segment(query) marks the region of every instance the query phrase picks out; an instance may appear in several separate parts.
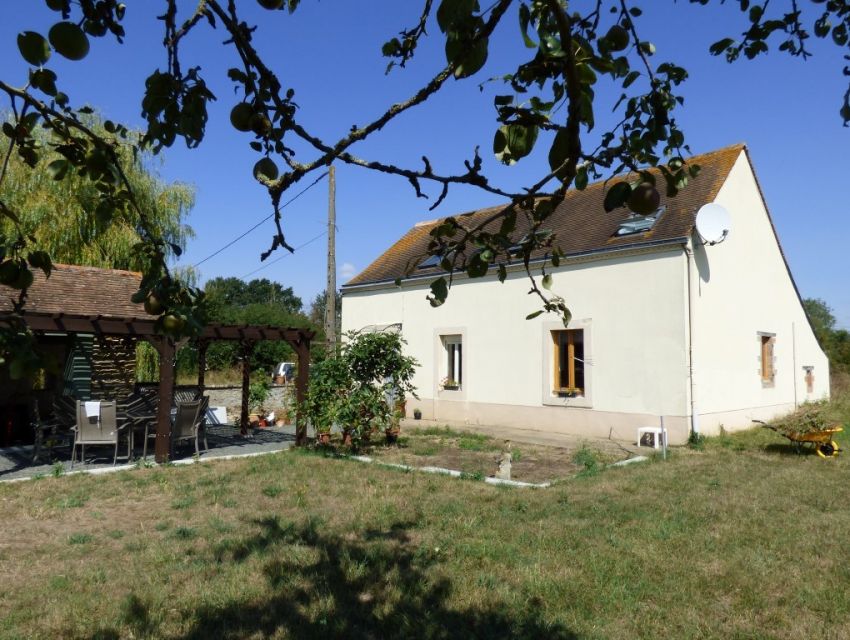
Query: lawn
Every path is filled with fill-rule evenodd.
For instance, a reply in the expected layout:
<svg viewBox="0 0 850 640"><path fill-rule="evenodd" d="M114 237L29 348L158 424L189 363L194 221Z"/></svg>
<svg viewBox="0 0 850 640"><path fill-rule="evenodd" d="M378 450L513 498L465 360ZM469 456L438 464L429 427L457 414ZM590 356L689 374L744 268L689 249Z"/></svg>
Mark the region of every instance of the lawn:
<svg viewBox="0 0 850 640"><path fill-rule="evenodd" d="M702 451L674 451L670 459L604 469L593 467L548 489L514 489L420 473L409 473L301 451L216 463L127 471L105 476L68 476L0 486L0 638L737 638L850 638L850 565L846 553L850 527L847 491L850 457L824 461L812 455L795 455L775 433L758 430L707 442Z"/></svg>

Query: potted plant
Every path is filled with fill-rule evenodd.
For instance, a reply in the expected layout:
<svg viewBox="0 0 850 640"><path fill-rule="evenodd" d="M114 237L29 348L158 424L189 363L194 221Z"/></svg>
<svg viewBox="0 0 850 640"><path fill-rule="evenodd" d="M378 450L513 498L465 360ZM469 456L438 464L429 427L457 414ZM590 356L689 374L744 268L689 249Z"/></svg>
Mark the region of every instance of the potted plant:
<svg viewBox="0 0 850 640"><path fill-rule="evenodd" d="M421 409L417 407L418 408L415 408L413 412L413 416L415 420L419 420L422 418L422 414Z"/></svg>
<svg viewBox="0 0 850 640"><path fill-rule="evenodd" d="M455 380L451 378L447 377L441 381L441 386L443 390L459 390L460 384Z"/></svg>
<svg viewBox="0 0 850 640"><path fill-rule="evenodd" d="M406 400L403 398L395 402L395 409L390 416L390 420L385 429L386 443L391 444L397 442L400 432L400 424L401 420L406 414Z"/></svg>
<svg viewBox="0 0 850 640"><path fill-rule="evenodd" d="M317 441L320 445L327 446L330 442L330 427L328 426L317 427Z"/></svg>
<svg viewBox="0 0 850 640"><path fill-rule="evenodd" d="M263 380L250 384L249 389L249 407L251 408L249 412L249 423L253 426L258 426L262 427L266 426L264 405L268 397L269 391L269 386L267 381Z"/></svg>

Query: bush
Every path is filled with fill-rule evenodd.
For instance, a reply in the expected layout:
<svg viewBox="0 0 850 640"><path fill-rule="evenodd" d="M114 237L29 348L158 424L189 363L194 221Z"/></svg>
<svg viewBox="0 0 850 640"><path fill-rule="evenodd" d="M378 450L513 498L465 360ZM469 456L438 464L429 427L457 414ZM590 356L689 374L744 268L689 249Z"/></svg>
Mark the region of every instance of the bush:
<svg viewBox="0 0 850 640"><path fill-rule="evenodd" d="M391 425L397 403L403 401L408 392L416 398L411 380L417 364L414 359L403 354L404 341L397 333L382 333L362 334L349 333L339 353L326 358L312 367L308 392L301 410L319 433L328 432L335 424L350 431L356 444L367 437L371 432Z"/></svg>

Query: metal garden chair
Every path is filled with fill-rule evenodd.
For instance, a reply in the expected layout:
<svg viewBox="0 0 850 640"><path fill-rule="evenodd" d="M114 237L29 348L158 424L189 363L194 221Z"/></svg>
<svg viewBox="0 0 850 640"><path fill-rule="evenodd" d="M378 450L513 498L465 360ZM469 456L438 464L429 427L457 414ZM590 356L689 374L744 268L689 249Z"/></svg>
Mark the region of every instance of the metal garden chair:
<svg viewBox="0 0 850 640"><path fill-rule="evenodd" d="M76 425L74 429L74 440L72 450L71 469L75 461L77 446L81 447L81 461L85 461L85 446L114 446L113 466L117 463L117 457L120 433L123 426L119 426L117 416L116 405L114 401L100 401L99 416L88 416L85 407L86 403L76 400Z"/></svg>

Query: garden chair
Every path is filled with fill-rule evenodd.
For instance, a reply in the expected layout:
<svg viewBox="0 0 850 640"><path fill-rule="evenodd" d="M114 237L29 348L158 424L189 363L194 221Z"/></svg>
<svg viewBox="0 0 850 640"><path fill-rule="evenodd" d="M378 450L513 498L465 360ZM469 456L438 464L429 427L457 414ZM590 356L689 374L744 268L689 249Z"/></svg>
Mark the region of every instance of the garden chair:
<svg viewBox="0 0 850 640"><path fill-rule="evenodd" d="M202 397L200 390L197 386L190 386L175 389L174 394L174 399L175 403L199 401Z"/></svg>
<svg viewBox="0 0 850 640"><path fill-rule="evenodd" d="M129 450L134 451L136 431L145 431L144 454L146 458L147 438L147 426L155 421L158 407L158 392L154 389L141 389L133 393L118 404L119 420L123 419L128 425Z"/></svg>
<svg viewBox="0 0 850 640"><path fill-rule="evenodd" d="M113 466L117 463L117 457L120 432L124 425L119 426L117 416L116 403L112 401L101 401L99 409L99 416L88 416L85 403L77 400L76 405L76 423L72 450L71 469L75 461L77 447L81 446L81 460L85 461L85 446L114 446Z"/></svg>
<svg viewBox="0 0 850 640"><path fill-rule="evenodd" d="M62 442L70 444L73 438L73 427L75 423L75 400L67 396L54 396L52 400L52 406L45 416L41 411L38 400L34 398L31 407L32 426L34 431L33 461L38 460L45 452L50 453L56 444Z"/></svg>
<svg viewBox="0 0 850 640"><path fill-rule="evenodd" d="M184 440L194 440L196 455L199 455L199 436L203 436L205 451L209 450L206 435L206 425L205 416L209 398L203 397L202 399L189 402L178 402L172 432L172 442L176 443Z"/></svg>

